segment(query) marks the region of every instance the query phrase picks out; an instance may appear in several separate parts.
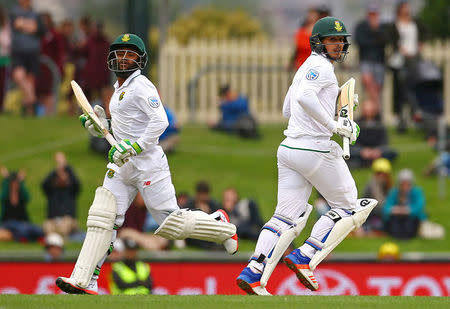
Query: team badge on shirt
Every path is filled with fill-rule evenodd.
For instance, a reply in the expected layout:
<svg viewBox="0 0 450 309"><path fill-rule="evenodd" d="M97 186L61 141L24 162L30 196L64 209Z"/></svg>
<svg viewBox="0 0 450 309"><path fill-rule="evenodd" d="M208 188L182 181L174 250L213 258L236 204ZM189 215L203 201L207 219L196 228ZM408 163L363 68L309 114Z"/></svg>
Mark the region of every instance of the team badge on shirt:
<svg viewBox="0 0 450 309"><path fill-rule="evenodd" d="M155 96L153 96L148 98L148 101L151 107L156 108L158 107L160 103L159 104L159 99Z"/></svg>
<svg viewBox="0 0 450 309"><path fill-rule="evenodd" d="M316 80L319 76L319 72L313 69L310 69L306 75L306 79L309 80Z"/></svg>
<svg viewBox="0 0 450 309"><path fill-rule="evenodd" d="M119 97L119 101L123 99L125 92L126 91L122 91Z"/></svg>
<svg viewBox="0 0 450 309"><path fill-rule="evenodd" d="M113 178L115 173L116 172L112 169L108 169L107 173L107 177L109 178Z"/></svg>

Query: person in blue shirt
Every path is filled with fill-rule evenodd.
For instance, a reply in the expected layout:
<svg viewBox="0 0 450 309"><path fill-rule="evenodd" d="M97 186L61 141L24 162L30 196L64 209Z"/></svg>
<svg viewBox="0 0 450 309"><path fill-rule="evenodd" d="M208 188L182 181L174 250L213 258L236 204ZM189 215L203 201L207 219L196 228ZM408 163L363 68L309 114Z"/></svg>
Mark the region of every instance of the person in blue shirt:
<svg viewBox="0 0 450 309"><path fill-rule="evenodd" d="M179 141L179 136L180 128L178 124L174 113L171 109L166 106L164 106L165 111L168 119L169 125L163 133L159 138L159 144L163 149L165 153L170 153L174 151Z"/></svg>
<svg viewBox="0 0 450 309"><path fill-rule="evenodd" d="M239 135L240 137L251 138L255 138L259 137L256 121L249 111L249 105L248 98L242 95L239 95L231 89L228 84L223 86L219 90L219 95L220 99L219 108L221 112L221 118L219 122L210 125L211 129Z"/></svg>
<svg viewBox="0 0 450 309"><path fill-rule="evenodd" d="M414 184L414 176L412 171L408 169L404 169L399 172L397 187L392 189L387 196L383 209L383 218L385 223L386 231L391 236L402 239L408 239L416 236L420 222L421 222L427 218L425 211L425 197L422 189L415 185Z"/></svg>

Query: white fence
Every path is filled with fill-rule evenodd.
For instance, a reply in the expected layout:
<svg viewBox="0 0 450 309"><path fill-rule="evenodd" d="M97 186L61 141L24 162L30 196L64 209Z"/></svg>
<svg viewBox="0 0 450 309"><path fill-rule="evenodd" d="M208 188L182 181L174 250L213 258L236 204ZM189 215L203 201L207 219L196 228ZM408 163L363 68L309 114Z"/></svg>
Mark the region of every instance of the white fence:
<svg viewBox="0 0 450 309"><path fill-rule="evenodd" d="M291 82L294 72L286 70L293 51L293 45L261 40L200 41L192 41L186 46L179 45L176 41L170 40L163 46L160 57L159 78L159 87L163 102L173 108L181 122L192 120L203 122L218 119L218 90L221 85L228 83L233 89L248 96L251 110L260 122L278 122L283 120L281 113L282 104L287 90ZM425 58L432 60L442 68L444 73L444 86L445 114L448 123L450 123L450 41L444 42L437 41L424 46L423 53ZM362 86L359 78L357 49L352 47L345 63L336 67L336 73L340 84L346 81L351 75L357 79L356 91L363 95ZM383 101L383 120L389 124L393 123L392 104L392 75L387 71L382 97Z"/></svg>

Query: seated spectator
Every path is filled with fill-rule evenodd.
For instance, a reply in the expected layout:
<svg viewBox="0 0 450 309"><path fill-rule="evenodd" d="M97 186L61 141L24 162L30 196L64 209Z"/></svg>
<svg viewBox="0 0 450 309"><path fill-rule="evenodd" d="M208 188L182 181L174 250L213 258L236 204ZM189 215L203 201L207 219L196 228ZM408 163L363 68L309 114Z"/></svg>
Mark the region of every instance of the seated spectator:
<svg viewBox="0 0 450 309"><path fill-rule="evenodd" d="M229 216L231 222L236 225L238 238L257 240L259 235L260 230L264 224L264 223L259 212L258 205L252 199L240 199L236 189L230 187L224 190L222 196L222 206Z"/></svg>
<svg viewBox="0 0 450 309"><path fill-rule="evenodd" d="M397 187L392 189L389 193L385 201L383 209L382 209L386 232L393 237L401 239L409 239L417 236L419 224L427 218L425 211L425 197L422 189L414 185L414 176L412 171L408 169L404 169L399 172Z"/></svg>
<svg viewBox="0 0 450 309"><path fill-rule="evenodd" d="M124 255L124 260L115 262L112 265L112 280L110 288L112 295L146 295L151 294L153 282L151 274L151 269L148 263L137 260L138 244L132 240L128 239L123 240L125 248Z"/></svg>
<svg viewBox="0 0 450 309"><path fill-rule="evenodd" d="M378 205L373 210L364 224L363 227L367 234L383 232L382 210L385 200L392 187L392 168L389 160L382 158L377 158L372 165L372 175L364 190L363 197L372 198L378 200Z"/></svg>
<svg viewBox="0 0 450 309"><path fill-rule="evenodd" d="M64 241L63 237L59 234L55 233L51 233L46 236L44 241L45 247L45 261L50 262L56 261L60 261L62 259L64 252Z"/></svg>
<svg viewBox="0 0 450 309"><path fill-rule="evenodd" d="M24 183L25 175L24 171L14 172L9 173L6 168L2 167L1 169L1 173L3 177L2 190L0 196L1 204L2 208L0 218L0 229L9 231L15 241L19 241L23 242L30 241L35 241L43 237L44 234L42 228L34 224L30 221L26 207L30 199L29 193Z"/></svg>
<svg viewBox="0 0 450 309"><path fill-rule="evenodd" d="M175 151L175 148L179 141L179 134L180 128L177 122L174 114L172 110L166 106L164 106L165 111L168 119L169 125L163 133L159 138L159 144L162 148L165 153L167 154Z"/></svg>
<svg viewBox="0 0 450 309"><path fill-rule="evenodd" d="M232 91L229 85L226 85L220 88L219 93L220 101L219 106L221 113L221 119L218 123L210 124L210 128L228 133L233 133L245 138L258 138L259 136L256 120L254 118L250 113L248 103L248 99L242 95L238 95L236 92Z"/></svg>
<svg viewBox="0 0 450 309"><path fill-rule="evenodd" d="M46 235L53 233L58 233L67 241L70 236L80 231L76 217L76 200L80 190L80 182L70 165L68 165L64 152L57 152L54 157L55 161L55 169L50 172L42 182L42 189L47 199L47 219L43 222L43 227Z"/></svg>
<svg viewBox="0 0 450 309"><path fill-rule="evenodd" d="M157 235L149 234L144 232L144 227L146 223L147 211L142 195L138 193L126 213L124 223L118 232L118 237L123 239L127 238L135 242L142 248L146 250L163 250L168 248L169 244L169 240L166 239Z"/></svg>
<svg viewBox="0 0 450 309"><path fill-rule="evenodd" d="M199 209L209 214L213 213L220 208L218 203L214 199L210 197L210 190L211 192L210 184L206 181L199 181L196 185L195 190L195 194L194 199L190 199L185 205L184 208L195 209Z"/></svg>
<svg viewBox="0 0 450 309"><path fill-rule="evenodd" d="M350 147L351 155L349 162L349 166L354 167L366 167L371 165L374 160L382 157L391 161L397 157L397 152L391 149L388 145L388 137L387 130L378 118L378 109L375 103L371 100L367 100L362 104L361 111L361 117L358 122L361 131L357 143L352 147Z"/></svg>

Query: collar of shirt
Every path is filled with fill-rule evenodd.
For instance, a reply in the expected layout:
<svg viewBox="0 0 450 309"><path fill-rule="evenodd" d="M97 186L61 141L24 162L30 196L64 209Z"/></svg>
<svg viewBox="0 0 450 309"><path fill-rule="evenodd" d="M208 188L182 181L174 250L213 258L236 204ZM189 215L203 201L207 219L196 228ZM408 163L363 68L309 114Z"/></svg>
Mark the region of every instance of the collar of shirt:
<svg viewBox="0 0 450 309"><path fill-rule="evenodd" d="M136 70L125 80L123 84L119 87L118 81L115 82L114 87L117 90L123 87L126 87L130 83L132 79L140 75L141 73L141 71L140 70Z"/></svg>

